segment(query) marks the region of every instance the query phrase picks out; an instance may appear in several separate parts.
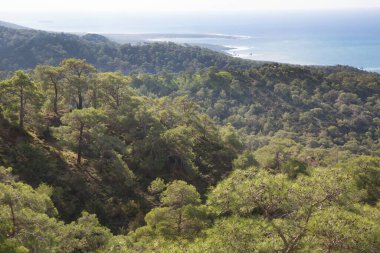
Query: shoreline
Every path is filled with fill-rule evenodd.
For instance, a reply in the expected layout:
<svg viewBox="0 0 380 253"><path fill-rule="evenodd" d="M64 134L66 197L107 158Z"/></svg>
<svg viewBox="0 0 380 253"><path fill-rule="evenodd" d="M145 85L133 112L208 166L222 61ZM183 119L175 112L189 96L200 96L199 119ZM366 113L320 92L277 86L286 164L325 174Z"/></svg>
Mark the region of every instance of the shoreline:
<svg viewBox="0 0 380 253"><path fill-rule="evenodd" d="M171 42L183 45L197 46L223 53L232 57L236 57L249 60L263 61L285 63L290 64L311 66L315 65L322 66L334 66L334 64L318 64L310 62L287 61L283 60L264 59L264 55L260 54L260 51L255 50L255 47L249 46L234 45L234 43L228 44L224 44L206 43L208 42L202 43L202 39L241 40L239 39L254 38L251 36L236 35L204 33L199 34L185 33L172 34L162 33L143 33L139 34L99 34L117 43L129 43L133 44L161 42ZM348 65L369 72L380 74L380 68L378 65L362 67L352 65ZM183 39L185 41L175 41ZM345 65L344 63L340 63L340 65ZM191 42L193 38L195 42ZM185 42L187 38L189 41ZM197 42L198 38L200 42Z"/></svg>
<svg viewBox="0 0 380 253"><path fill-rule="evenodd" d="M230 39L234 40L247 39L253 38L251 36L243 35L216 34L214 33L172 33L174 34L168 33L137 33L133 34L133 33L129 34L107 33L95 33L103 36L109 39L118 43L142 42L157 41L169 41L175 39ZM82 34L93 34L89 32L87 32Z"/></svg>

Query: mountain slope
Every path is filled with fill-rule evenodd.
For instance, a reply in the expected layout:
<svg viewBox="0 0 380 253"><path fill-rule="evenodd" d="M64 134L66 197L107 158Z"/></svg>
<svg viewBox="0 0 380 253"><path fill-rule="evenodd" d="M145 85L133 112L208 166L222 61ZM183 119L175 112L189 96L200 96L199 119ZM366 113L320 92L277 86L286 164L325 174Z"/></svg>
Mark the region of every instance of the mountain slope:
<svg viewBox="0 0 380 253"><path fill-rule="evenodd" d="M215 245L226 252L260 248L267 252L281 251L288 252L289 244L280 240L285 230L287 238L296 234L295 248L324 252L331 249L318 240L309 247L309 237L337 236L345 248L378 252L380 244L374 244L373 239L378 237L380 171L379 146L379 75L342 68L320 70L276 64L265 65L257 69L236 72L220 71L212 68L195 73L149 75L145 74L96 73L92 66L87 66L87 71L74 71L86 66L86 62L68 58L59 68L39 67L30 76L18 70L11 79L0 82L0 242L0 252L75 252L181 252L190 248L192 252L215 252ZM14 87L25 87L27 102L24 129L19 123L20 104ZM54 86L51 80L59 84L58 111L53 112ZM84 107L72 107L79 87ZM151 98L140 95L132 86L155 97L167 94L171 97ZM220 125L215 124L202 110L215 118ZM372 156L356 157L361 153L371 153ZM231 124L241 129L238 134Z"/></svg>

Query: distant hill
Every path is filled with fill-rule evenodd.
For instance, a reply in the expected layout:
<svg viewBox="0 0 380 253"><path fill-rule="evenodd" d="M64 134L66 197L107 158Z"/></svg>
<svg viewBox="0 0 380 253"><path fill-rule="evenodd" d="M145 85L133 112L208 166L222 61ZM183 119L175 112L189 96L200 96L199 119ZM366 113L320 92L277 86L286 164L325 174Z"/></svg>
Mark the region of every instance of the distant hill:
<svg viewBox="0 0 380 253"><path fill-rule="evenodd" d="M29 28L15 24L3 21L0 21L0 26L14 29L31 29Z"/></svg>
<svg viewBox="0 0 380 253"><path fill-rule="evenodd" d="M82 38L87 40L91 42L100 43L107 43L111 41L107 38L101 35L95 34L85 34Z"/></svg>
<svg viewBox="0 0 380 253"><path fill-rule="evenodd" d="M179 45L172 43L148 43L137 45L126 44L122 45L111 41L101 35L89 34L82 36L64 33L56 33L33 30L23 30L0 26L0 70L9 71L32 68L39 64L45 64L56 65L65 58L73 57L78 58L85 59L90 63L94 65L101 71L120 71L126 74L134 71L151 73L168 72L179 72L187 70L193 71L213 66L219 69L231 70L248 69L261 65L258 62L231 57L224 54L200 47L193 46Z"/></svg>

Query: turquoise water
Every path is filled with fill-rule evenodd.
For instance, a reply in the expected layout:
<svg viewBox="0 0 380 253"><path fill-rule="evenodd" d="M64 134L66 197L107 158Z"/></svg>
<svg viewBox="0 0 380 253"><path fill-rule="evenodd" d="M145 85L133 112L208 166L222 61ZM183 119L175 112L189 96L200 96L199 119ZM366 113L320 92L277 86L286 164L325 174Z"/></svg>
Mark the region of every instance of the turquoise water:
<svg viewBox="0 0 380 253"><path fill-rule="evenodd" d="M105 34L157 33L174 34L178 33L239 35L233 38L215 37L159 38L155 36L154 40L171 41L182 43L209 44L230 47L229 53L237 57L297 64L324 65L331 65L342 64L380 72L380 9L373 10L315 11L261 12L215 13L116 13L0 13L0 20L11 22L37 29L53 31L76 32L88 32Z"/></svg>
<svg viewBox="0 0 380 253"><path fill-rule="evenodd" d="M375 71L380 72L380 39L355 39L345 40L337 38L304 38L300 36L299 38L273 38L269 39L264 37L253 37L246 39L220 39L216 38L204 39L183 39L163 38L155 41L171 41L179 43L189 43L200 44L204 43L209 44L222 45L232 48L225 51L236 57L240 57L249 59L308 65L332 65L343 64L365 69L369 71Z"/></svg>

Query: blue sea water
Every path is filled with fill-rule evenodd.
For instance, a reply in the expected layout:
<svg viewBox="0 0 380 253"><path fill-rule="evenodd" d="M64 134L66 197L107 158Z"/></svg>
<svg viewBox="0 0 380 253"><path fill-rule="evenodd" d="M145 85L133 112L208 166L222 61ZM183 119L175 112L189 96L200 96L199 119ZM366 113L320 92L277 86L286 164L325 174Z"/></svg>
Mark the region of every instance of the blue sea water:
<svg viewBox="0 0 380 253"><path fill-rule="evenodd" d="M0 20L6 21L33 28L44 30L83 33L87 32L105 34L134 34L149 33L180 34L213 34L236 35L236 37L172 37L154 37L154 40L167 41L182 43L219 45L231 48L227 52L237 57L259 60L272 61L297 64L320 65L348 65L380 73L380 9L360 9L354 10L295 11L269 12L230 12L166 13L128 13L124 12L106 13L77 12L73 13L5 13L0 12Z"/></svg>

